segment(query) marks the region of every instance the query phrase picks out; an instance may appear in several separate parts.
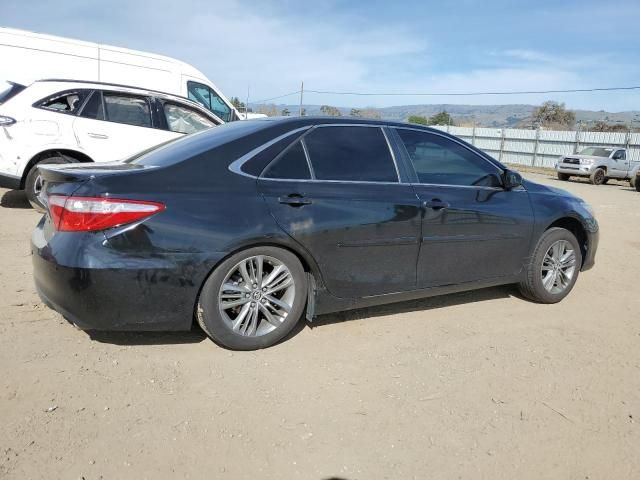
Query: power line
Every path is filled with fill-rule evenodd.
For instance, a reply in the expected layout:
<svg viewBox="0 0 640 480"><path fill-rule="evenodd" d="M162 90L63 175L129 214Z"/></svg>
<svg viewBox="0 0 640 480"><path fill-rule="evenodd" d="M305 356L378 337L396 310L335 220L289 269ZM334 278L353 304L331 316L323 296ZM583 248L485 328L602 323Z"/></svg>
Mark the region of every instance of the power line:
<svg viewBox="0 0 640 480"><path fill-rule="evenodd" d="M445 93L441 92L431 93L420 92L414 93L400 93L396 92L392 93L378 92L380 93L364 92L348 92L334 91L304 90L309 93L339 95L364 96L471 96L494 95L512 95L535 94L566 93L592 92L605 91L636 90L640 89L640 86L630 86L628 87L617 87L574 89L544 90L536 91L509 91L477 92L455 92Z"/></svg>
<svg viewBox="0 0 640 480"><path fill-rule="evenodd" d="M274 97L265 99L263 100L251 102L254 104L261 104L270 101L286 97L293 95L296 95L300 93L300 90Z"/></svg>

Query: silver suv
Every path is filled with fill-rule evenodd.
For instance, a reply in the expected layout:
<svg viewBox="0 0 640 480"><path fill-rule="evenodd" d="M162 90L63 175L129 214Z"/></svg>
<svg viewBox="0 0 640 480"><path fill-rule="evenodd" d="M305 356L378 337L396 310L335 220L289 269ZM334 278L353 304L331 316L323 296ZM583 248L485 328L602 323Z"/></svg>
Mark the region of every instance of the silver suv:
<svg viewBox="0 0 640 480"><path fill-rule="evenodd" d="M567 181L572 176L588 177L591 183L595 185L605 184L611 178L625 180L629 180L634 169L639 162L632 162L627 157L627 153L625 148L611 147L587 147L578 153L561 157L555 166L559 180Z"/></svg>

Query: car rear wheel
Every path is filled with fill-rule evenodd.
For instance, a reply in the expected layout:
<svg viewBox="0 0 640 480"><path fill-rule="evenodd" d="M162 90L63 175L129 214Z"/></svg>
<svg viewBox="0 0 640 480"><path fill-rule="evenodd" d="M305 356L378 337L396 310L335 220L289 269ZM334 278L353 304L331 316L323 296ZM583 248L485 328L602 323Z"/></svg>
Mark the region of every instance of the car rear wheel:
<svg viewBox="0 0 640 480"><path fill-rule="evenodd" d="M632 176L630 179L630 184L631 188L635 188L638 191L640 191L640 182L638 182L637 177L638 176Z"/></svg>
<svg viewBox="0 0 640 480"><path fill-rule="evenodd" d="M288 335L300 319L305 309L307 293L307 284L304 269L295 255L283 249L272 247L255 247L233 255L216 268L204 284L197 307L196 315L199 325L215 342L225 347L236 350L253 350L272 346Z"/></svg>
<svg viewBox="0 0 640 480"><path fill-rule="evenodd" d="M566 181L570 179L570 175L565 173L562 173L558 172L557 174L557 178L562 181Z"/></svg>
<svg viewBox="0 0 640 480"><path fill-rule="evenodd" d="M39 170L36 167L40 165L49 164L59 164L74 163L72 158L60 156L54 156L45 159L32 166L25 180L25 191L28 201L34 209L40 212L44 212L45 208L39 198L39 195L42 189L43 183Z"/></svg>
<svg viewBox="0 0 640 480"><path fill-rule="evenodd" d="M525 273L525 280L519 284L520 291L526 297L534 301L542 303L557 303L566 297L572 289L578 277L582 262L582 254L576 237L568 230L561 228L552 228L543 233L539 241Z"/></svg>
<svg viewBox="0 0 640 480"><path fill-rule="evenodd" d="M605 183L606 183L606 174L605 170L601 168L597 168L590 176L590 182L594 185L601 185Z"/></svg>

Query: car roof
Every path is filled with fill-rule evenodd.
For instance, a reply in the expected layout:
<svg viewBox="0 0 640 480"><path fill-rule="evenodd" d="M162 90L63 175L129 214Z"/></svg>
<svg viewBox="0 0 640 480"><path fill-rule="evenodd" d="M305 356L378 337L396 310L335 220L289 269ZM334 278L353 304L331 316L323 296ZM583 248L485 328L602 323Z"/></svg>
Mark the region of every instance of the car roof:
<svg viewBox="0 0 640 480"><path fill-rule="evenodd" d="M271 117L254 119L245 121L252 122L265 122L265 128L269 126L268 124L274 125L279 124L291 124L292 128L310 125L326 124L341 125L371 125L409 128L431 132L442 133L442 131L431 127L404 122L392 121L373 119L346 117L314 116L305 116L301 117Z"/></svg>
<svg viewBox="0 0 640 480"><path fill-rule="evenodd" d="M129 90L143 94L151 95L160 98L178 100L195 107L213 117L221 123L225 123L217 115L193 100L183 96L146 88L114 83L84 80L62 79L41 79L33 83L44 83L69 84L71 89L75 85L85 88L108 89L119 89L125 92Z"/></svg>

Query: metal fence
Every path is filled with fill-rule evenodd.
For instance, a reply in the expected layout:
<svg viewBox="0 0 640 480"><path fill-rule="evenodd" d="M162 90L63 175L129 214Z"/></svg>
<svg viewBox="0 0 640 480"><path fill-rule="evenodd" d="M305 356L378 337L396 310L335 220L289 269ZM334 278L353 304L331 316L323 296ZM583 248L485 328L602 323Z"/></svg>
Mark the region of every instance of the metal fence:
<svg viewBox="0 0 640 480"><path fill-rule="evenodd" d="M450 133L478 147L503 163L540 167L552 168L559 156L573 154L588 146L604 146L623 147L627 149L627 158L633 161L640 161L640 133L622 132L555 131L539 130L482 128L476 127L436 126L436 128Z"/></svg>

